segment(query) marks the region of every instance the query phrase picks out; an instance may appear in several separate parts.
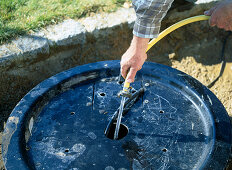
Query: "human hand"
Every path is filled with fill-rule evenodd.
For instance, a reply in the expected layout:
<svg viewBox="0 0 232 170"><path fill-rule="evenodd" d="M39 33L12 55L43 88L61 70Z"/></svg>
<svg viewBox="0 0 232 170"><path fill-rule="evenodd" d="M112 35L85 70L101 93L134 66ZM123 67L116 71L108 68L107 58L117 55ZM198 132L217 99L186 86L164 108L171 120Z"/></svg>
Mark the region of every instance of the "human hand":
<svg viewBox="0 0 232 170"><path fill-rule="evenodd" d="M121 66L121 75L125 78L127 82L131 83L133 82L137 72L138 71L142 68L142 66L147 58L147 56L146 52L149 40L149 38L142 38L134 36L131 42L131 44L127 51L122 55L120 64Z"/></svg>
<svg viewBox="0 0 232 170"><path fill-rule="evenodd" d="M216 26L220 28L225 29L227 31L232 31L232 0L225 0L219 3L214 7L209 10L204 12L204 14L211 17L209 21L210 26Z"/></svg>

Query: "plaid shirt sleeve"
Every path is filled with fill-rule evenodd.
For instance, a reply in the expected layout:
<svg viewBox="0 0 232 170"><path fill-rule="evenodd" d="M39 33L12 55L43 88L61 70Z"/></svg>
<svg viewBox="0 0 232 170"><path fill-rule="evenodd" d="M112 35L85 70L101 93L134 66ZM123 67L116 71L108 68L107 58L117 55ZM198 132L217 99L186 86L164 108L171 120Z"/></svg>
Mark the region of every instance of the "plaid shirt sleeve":
<svg viewBox="0 0 232 170"><path fill-rule="evenodd" d="M132 3L136 13L137 18L134 25L133 34L136 36L144 38L155 38L158 36L160 29L161 22L171 5L174 0L132 0Z"/></svg>

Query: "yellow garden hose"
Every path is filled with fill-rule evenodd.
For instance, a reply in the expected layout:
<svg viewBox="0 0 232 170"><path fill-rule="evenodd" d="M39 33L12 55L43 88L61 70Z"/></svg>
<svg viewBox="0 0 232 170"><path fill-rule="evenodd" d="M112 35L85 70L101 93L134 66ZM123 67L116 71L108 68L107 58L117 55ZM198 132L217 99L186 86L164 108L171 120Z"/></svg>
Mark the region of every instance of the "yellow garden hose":
<svg viewBox="0 0 232 170"><path fill-rule="evenodd" d="M146 52L155 44L164 37L168 34L177 29L181 27L190 23L191 23L204 20L207 20L211 17L203 15L198 15L200 16L196 16L185 19L172 25L160 33L158 37L153 39L148 43L148 47L146 51Z"/></svg>
<svg viewBox="0 0 232 170"><path fill-rule="evenodd" d="M147 48L146 52L154 45L160 40L173 31L181 27L190 23L191 23L204 20L207 20L211 17L203 15L198 15L200 16L196 16L185 19L172 25L160 33L157 38L152 39L148 44L148 48ZM129 88L130 87L130 83L125 81L123 90L125 90Z"/></svg>

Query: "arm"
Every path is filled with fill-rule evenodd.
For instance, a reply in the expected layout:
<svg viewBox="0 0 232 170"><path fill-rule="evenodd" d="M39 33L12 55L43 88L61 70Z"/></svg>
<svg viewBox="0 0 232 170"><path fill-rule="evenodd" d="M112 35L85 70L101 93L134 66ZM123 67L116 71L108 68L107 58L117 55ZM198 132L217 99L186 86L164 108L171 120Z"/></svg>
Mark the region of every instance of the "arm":
<svg viewBox="0 0 232 170"><path fill-rule="evenodd" d="M142 66L147 58L146 50L150 38L155 38L158 36L162 19L163 19L171 5L173 1L174 0L133 0L133 5L136 13L137 19L136 19L134 27L133 32L134 35L129 48L128 49L123 55L121 59L121 73L124 78L129 82L133 82L136 74L138 70L139 70L143 67Z"/></svg>
<svg viewBox="0 0 232 170"><path fill-rule="evenodd" d="M226 0L219 2L217 5L204 13L206 15L211 16L210 20L209 22L210 26L216 26L220 28L224 29L228 31L232 31L232 0Z"/></svg>

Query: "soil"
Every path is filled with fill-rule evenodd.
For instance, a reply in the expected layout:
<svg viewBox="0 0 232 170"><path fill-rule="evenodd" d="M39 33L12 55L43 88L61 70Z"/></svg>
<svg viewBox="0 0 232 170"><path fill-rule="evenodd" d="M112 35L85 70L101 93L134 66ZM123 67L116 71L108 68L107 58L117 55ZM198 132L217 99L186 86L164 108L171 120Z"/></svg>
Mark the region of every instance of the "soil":
<svg viewBox="0 0 232 170"><path fill-rule="evenodd" d="M184 72L190 75L199 81L206 86L210 84L214 79L216 79L219 74L221 66L221 64L217 64L208 66L197 62L194 58L189 56L184 59L180 61L176 61L176 60L172 61L172 67ZM215 94L222 103L226 109L230 117L232 117L232 63L227 63L223 74L210 90Z"/></svg>

